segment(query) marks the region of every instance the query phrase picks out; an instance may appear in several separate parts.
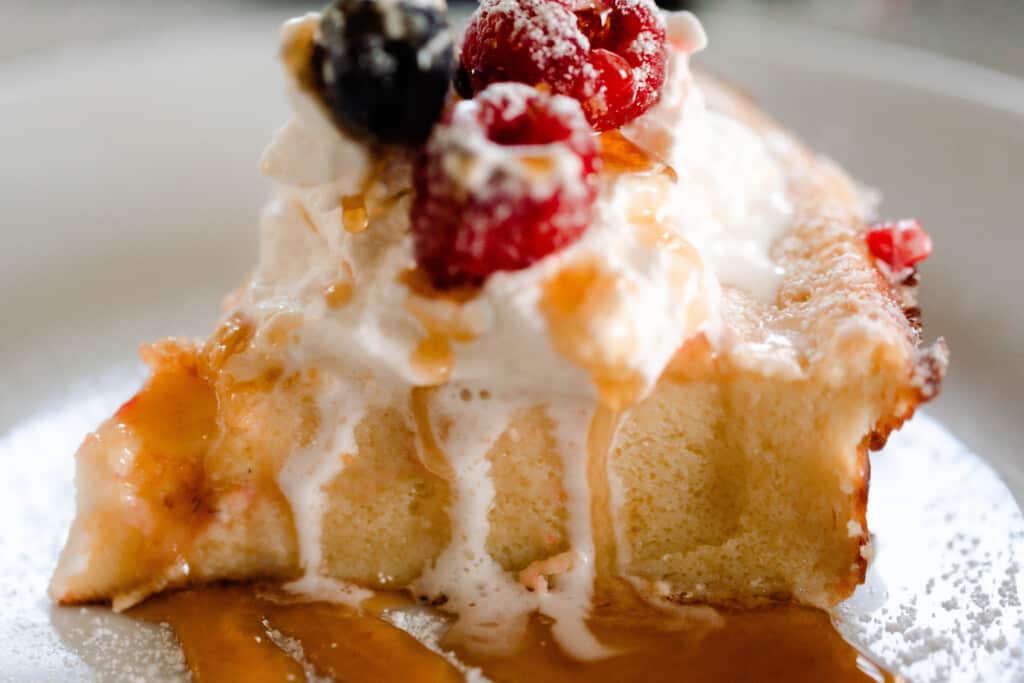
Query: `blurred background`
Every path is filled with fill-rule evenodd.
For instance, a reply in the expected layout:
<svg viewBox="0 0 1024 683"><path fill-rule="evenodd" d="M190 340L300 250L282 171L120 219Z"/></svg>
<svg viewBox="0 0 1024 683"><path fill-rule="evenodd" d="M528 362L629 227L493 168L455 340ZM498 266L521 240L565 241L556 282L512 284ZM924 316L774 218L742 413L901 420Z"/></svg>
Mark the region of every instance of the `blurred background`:
<svg viewBox="0 0 1024 683"><path fill-rule="evenodd" d="M174 334L205 335L213 326L221 296L232 289L256 259L256 217L267 190L257 166L259 151L287 115L283 79L274 59L279 22L323 3L268 0L0 0L0 245L0 291L17 293L0 299L0 362L0 380L17 391L0 391L0 434L40 410L73 379L93 383L97 372L132 359L138 341ZM918 216L935 237L936 253L922 268L925 337L947 336L954 354L944 395L927 409L992 463L1024 499L1024 314L1019 293L1024 289L1024 222L1020 208L1024 179L1024 0L670 0L698 12L712 41L696 62L739 83L816 149L836 159L856 177L884 190L884 217ZM457 3L451 12L466 17L473 4Z"/></svg>
<svg viewBox="0 0 1024 683"><path fill-rule="evenodd" d="M738 12L753 17L796 21L808 25L870 35L950 55L1013 74L1024 75L1024 0L662 0L661 5L673 9L687 8L698 12L712 29L715 21ZM86 0L3 0L0 5L0 58L66 47L82 41L108 40L127 33L162 30L176 24L206 18L228 16L250 9L280 9L282 17L298 10L319 8L323 3L291 0ZM472 7L472 1L453 0L452 6Z"/></svg>

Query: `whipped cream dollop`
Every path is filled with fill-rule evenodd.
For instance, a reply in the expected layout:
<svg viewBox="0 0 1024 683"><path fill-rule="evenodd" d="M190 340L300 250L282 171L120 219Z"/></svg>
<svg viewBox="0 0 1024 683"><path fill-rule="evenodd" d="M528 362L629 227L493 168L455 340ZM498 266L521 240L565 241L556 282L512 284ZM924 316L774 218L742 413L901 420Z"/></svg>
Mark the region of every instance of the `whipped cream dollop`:
<svg viewBox="0 0 1024 683"><path fill-rule="evenodd" d="M290 86L293 118L277 133L263 156L263 170L277 181L274 198L264 212L261 260L244 299L257 320L280 313L303 315L296 346L312 358L359 360L412 386L464 380L504 388L601 397L620 407L646 396L679 346L688 338L717 327L718 285L738 286L760 300L773 300L780 272L770 259L769 246L789 225L791 211L785 195L785 175L759 135L725 115L709 111L688 67L689 52L703 47L703 31L691 14L678 12L669 18L670 64L660 103L621 131L621 135L669 167L670 173L605 172L591 225L579 241L524 270L496 273L475 293L458 301L418 285L409 226L412 158L396 152L376 157L336 128L318 101L294 79ZM318 21L315 13L288 23L282 32L285 51Z"/></svg>
<svg viewBox="0 0 1024 683"><path fill-rule="evenodd" d="M793 209L787 196L785 170L771 152L764 138L741 122L725 114L709 110L702 92L690 73L688 54L678 49L671 54L665 86L656 106L624 128L623 134L659 156L675 170L679 178L670 195L668 212L678 218L675 226L681 235L694 244L720 284L738 287L761 302L772 303L784 272L770 257L770 247L791 225ZM683 33L675 42L702 47L707 42L702 30L689 13L675 13L669 23L669 35ZM679 23L690 25L689 29L678 28Z"/></svg>

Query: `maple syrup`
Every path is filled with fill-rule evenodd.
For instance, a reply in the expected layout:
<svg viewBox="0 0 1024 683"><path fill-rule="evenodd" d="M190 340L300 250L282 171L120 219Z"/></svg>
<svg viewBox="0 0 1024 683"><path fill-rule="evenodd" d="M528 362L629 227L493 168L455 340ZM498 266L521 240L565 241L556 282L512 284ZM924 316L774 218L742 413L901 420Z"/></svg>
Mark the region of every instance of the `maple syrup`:
<svg viewBox="0 0 1024 683"><path fill-rule="evenodd" d="M340 681L453 682L464 680L457 668L402 631L381 619L374 611L362 612L345 606L321 602L298 602L265 585L213 585L155 597L130 611L130 615L143 620L169 624L179 640L195 683L307 681L316 677Z"/></svg>
<svg viewBox="0 0 1024 683"><path fill-rule="evenodd" d="M467 285L445 289L438 289L432 284L428 275L423 269L416 267L405 269L399 274L398 281L406 285L411 293L424 299L449 301L454 304L463 304L475 298L479 293L479 287Z"/></svg>
<svg viewBox="0 0 1024 683"><path fill-rule="evenodd" d="M119 497L115 503L101 507L96 513L96 524L120 529L118 541L133 559L122 579L132 587L115 600L115 607L133 600L133 590L145 595L150 589L146 585L156 577L180 575L188 571L188 556L194 539L213 519L217 492L206 477L205 460L209 444L218 434L217 401L213 388L204 376L193 345L187 342L166 340L141 347L140 352L153 373L144 387L118 409L113 418L87 437L98 451L122 452L118 474ZM160 542L151 542L157 534Z"/></svg>
<svg viewBox="0 0 1024 683"><path fill-rule="evenodd" d="M353 234L357 234L366 230L369 225L369 212L366 205L366 197L364 193L348 195L340 197L342 224L346 231Z"/></svg>
<svg viewBox="0 0 1024 683"><path fill-rule="evenodd" d="M342 227L350 234L357 234L365 231L373 221L389 212L400 200L412 192L411 188L405 187L382 196L386 184L381 181L387 170L387 160L378 150L374 150L371 166L364 179L358 192L339 197Z"/></svg>
<svg viewBox="0 0 1024 683"><path fill-rule="evenodd" d="M294 200L293 205L298 213L303 222L312 233L319 234L319 229L318 229L315 221L303 202L299 200Z"/></svg>
<svg viewBox="0 0 1024 683"><path fill-rule="evenodd" d="M600 153L606 173L617 174L631 173L636 174L662 174L674 183L679 179L673 168L625 137L619 130L610 130L599 135Z"/></svg>
<svg viewBox="0 0 1024 683"><path fill-rule="evenodd" d="M747 611L720 611L718 621L683 619L653 610L616 613L604 608L589 622L594 634L617 653L605 659L583 662L570 659L553 642L548 618L533 617L515 655L483 658L455 644L452 652L466 665L479 668L486 677L497 682L585 681L592 683L627 681L722 681L862 683L897 680L843 640L834 629L826 612L789 606ZM196 683L295 681L323 679L352 682L367 681L463 681L463 674L453 663L381 617L383 610L410 607L412 602L396 595L372 600L361 609L322 602L300 602L267 584L211 585L156 597L129 611L130 617L171 625Z"/></svg>
<svg viewBox="0 0 1024 683"><path fill-rule="evenodd" d="M256 329L252 321L242 313L236 312L221 324L204 346L201 356L206 365L215 372L220 371L232 357L245 350L255 335Z"/></svg>
<svg viewBox="0 0 1024 683"><path fill-rule="evenodd" d="M421 462L425 468L433 474L445 480L452 480L454 476L451 465L437 441L430 419L428 403L430 388L422 387L413 387L410 392L410 409L416 424L416 430L420 443L420 447L417 451Z"/></svg>
<svg viewBox="0 0 1024 683"><path fill-rule="evenodd" d="M344 307L352 298L355 292L355 280L353 271L351 265L347 262L342 262L341 266L342 274L340 277L326 285L323 290L323 293L327 306L332 309L338 309Z"/></svg>
<svg viewBox="0 0 1024 683"><path fill-rule="evenodd" d="M722 621L716 627L648 612L644 614L599 614L588 623L597 638L619 653L606 659L585 662L575 661L564 654L551 637L549 620L532 618L520 650L512 656L492 659L477 659L472 652L455 650L461 661L481 668L486 676L495 682L542 681L605 683L632 681L658 682L697 681L704 683L725 682L847 683L896 680L842 639L832 626L827 614L817 610L793 607L781 607L758 610L721 612Z"/></svg>
<svg viewBox="0 0 1024 683"><path fill-rule="evenodd" d="M432 285L425 272L418 268L403 270L397 280L407 286L410 292L405 308L426 328L426 334L418 343L409 361L420 374L425 385L434 386L445 383L450 378L454 363L453 341L470 341L476 337L476 332L465 318L463 305L475 297L479 290L472 287L454 288L450 290L439 290Z"/></svg>
<svg viewBox="0 0 1024 683"><path fill-rule="evenodd" d="M354 289L352 283L347 280L341 280L331 283L324 287L323 294L328 307L332 309L336 309L344 307L351 299L354 293Z"/></svg>
<svg viewBox="0 0 1024 683"><path fill-rule="evenodd" d="M449 338L442 333L432 331L419 341L411 356L411 363L420 375L426 385L434 386L446 383L451 375L454 363L453 352Z"/></svg>
<svg viewBox="0 0 1024 683"><path fill-rule="evenodd" d="M293 75L296 81L301 87L309 92L314 93L318 91L315 74L312 69L316 23L312 21L307 21L298 25L281 47L280 57L285 69Z"/></svg>
<svg viewBox="0 0 1024 683"><path fill-rule="evenodd" d="M539 307L546 320L553 344L558 351L588 371L603 403L615 409L623 409L637 402L645 387L645 381L642 375L624 364L616 363L606 358L591 332L589 321L599 320L614 303L618 296L619 282L616 275L606 272L598 262L587 261L566 266L545 283Z"/></svg>

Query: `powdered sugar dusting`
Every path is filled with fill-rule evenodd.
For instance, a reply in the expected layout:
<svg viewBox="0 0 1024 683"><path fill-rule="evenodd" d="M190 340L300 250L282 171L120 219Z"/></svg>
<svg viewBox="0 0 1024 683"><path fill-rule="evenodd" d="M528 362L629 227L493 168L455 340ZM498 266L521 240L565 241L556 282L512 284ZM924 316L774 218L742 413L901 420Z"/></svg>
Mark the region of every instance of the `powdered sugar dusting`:
<svg viewBox="0 0 1024 683"><path fill-rule="evenodd" d="M268 619L262 619L262 625L264 630L271 642L295 660L302 667L306 683L332 683L333 679L319 675L314 667L305 655L301 642L294 638L286 635L271 627Z"/></svg>
<svg viewBox="0 0 1024 683"><path fill-rule="evenodd" d="M128 683L144 683L148 681L189 681L188 667L171 629L167 625L141 624L99 608L74 608L56 616L54 623L66 642L79 641L79 653L88 653L84 658L96 673L99 680L124 681Z"/></svg>
<svg viewBox="0 0 1024 683"><path fill-rule="evenodd" d="M891 438L889 446L873 458L871 495L868 509L869 525L874 531L875 557L866 582L837 612L837 625L843 634L866 647L886 665L916 681L1024 681L1022 653L1024 646L1024 581L1021 564L1024 558L1024 518L1006 487L989 468L927 416L919 416Z"/></svg>
<svg viewBox="0 0 1024 683"><path fill-rule="evenodd" d="M487 681L479 668L471 667L462 662L454 653L441 647L441 641L449 627L451 621L430 608L418 607L386 611L381 615L384 620L409 634L430 650L443 657L463 674L467 683L482 683Z"/></svg>
<svg viewBox="0 0 1024 683"><path fill-rule="evenodd" d="M482 3L479 12L481 21L510 21L512 26L511 37L517 42L522 41L539 47L537 54L538 62L571 57L589 49L589 41L576 28L576 21L570 5L566 3L543 0L499 0Z"/></svg>
<svg viewBox="0 0 1024 683"><path fill-rule="evenodd" d="M462 63L469 81L477 91L489 84L505 81L514 81L547 87L555 92L572 96L580 102L591 124L599 131L614 129L641 114L657 101L664 79L666 50L664 16L652 0L611 0L599 4L573 2L569 0L483 0L467 29L462 51ZM630 69L630 78L613 75Z"/></svg>
<svg viewBox="0 0 1024 683"><path fill-rule="evenodd" d="M484 200L492 196L529 197L539 200L547 199L557 192L567 197L583 197L590 191L584 181L583 167L579 154L572 149L568 141L543 145L505 145L491 141L478 120L480 106L477 101L461 102L454 110L451 124L437 127L428 146L428 152L438 154L447 177L459 186L447 191L469 194ZM498 106L506 120L513 120L526 113L527 98L535 93L534 89L515 83L498 83L489 87L483 96ZM549 100L553 112L570 120L584 120L579 105L570 98L556 95ZM523 161L541 156L549 162L542 170Z"/></svg>

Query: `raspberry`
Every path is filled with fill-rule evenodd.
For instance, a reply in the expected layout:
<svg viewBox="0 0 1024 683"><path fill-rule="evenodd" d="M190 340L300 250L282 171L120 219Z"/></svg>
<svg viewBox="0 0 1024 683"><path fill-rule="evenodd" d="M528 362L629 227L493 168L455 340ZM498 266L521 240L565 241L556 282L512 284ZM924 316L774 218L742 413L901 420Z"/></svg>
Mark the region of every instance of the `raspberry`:
<svg viewBox="0 0 1024 683"><path fill-rule="evenodd" d="M885 222L872 225L866 235L866 240L869 250L875 258L887 264L891 271L898 274L926 259L932 252L932 239L916 219L905 219L894 222Z"/></svg>
<svg viewBox="0 0 1024 683"><path fill-rule="evenodd" d="M582 7L570 0L482 0L467 29L461 54L462 68L474 92L494 82L514 81L535 85L544 85L553 91L578 99L593 129L601 131L617 128L640 115L657 102L665 77L666 66L665 27L662 16L651 0L595 0Z"/></svg>
<svg viewBox="0 0 1024 683"><path fill-rule="evenodd" d="M588 227L597 190L599 161L597 141L577 101L516 83L502 83L488 87L471 100L458 102L434 131L416 165L414 176L416 197L410 212L416 259L439 289L481 284L494 271L522 269L576 241Z"/></svg>

